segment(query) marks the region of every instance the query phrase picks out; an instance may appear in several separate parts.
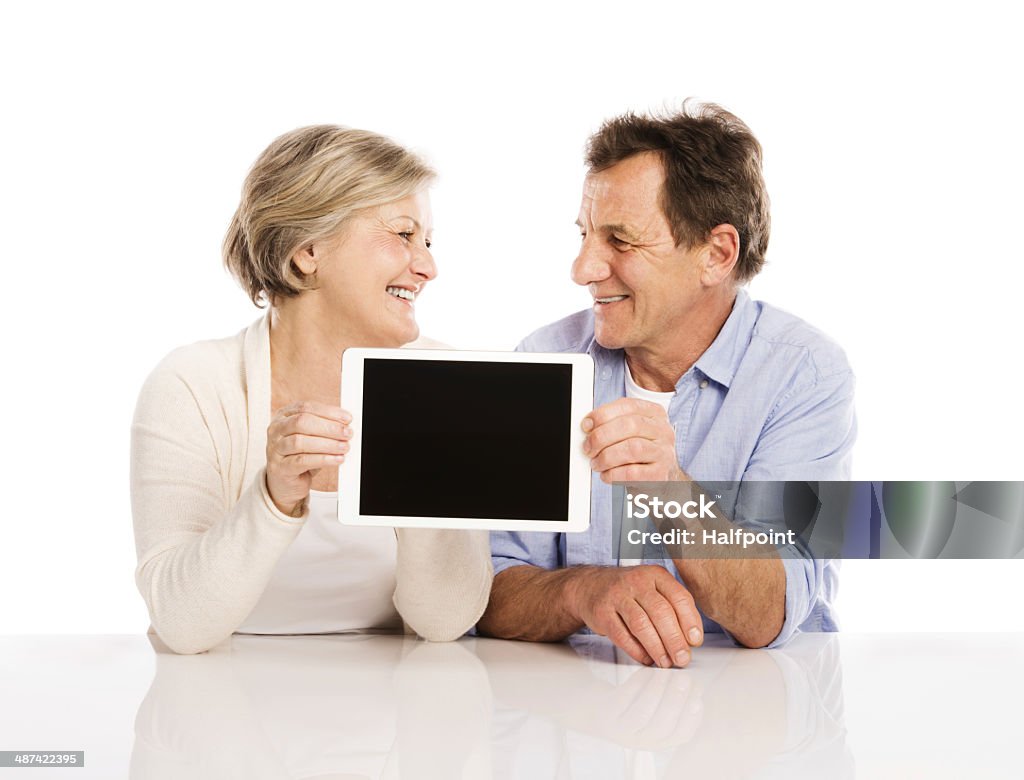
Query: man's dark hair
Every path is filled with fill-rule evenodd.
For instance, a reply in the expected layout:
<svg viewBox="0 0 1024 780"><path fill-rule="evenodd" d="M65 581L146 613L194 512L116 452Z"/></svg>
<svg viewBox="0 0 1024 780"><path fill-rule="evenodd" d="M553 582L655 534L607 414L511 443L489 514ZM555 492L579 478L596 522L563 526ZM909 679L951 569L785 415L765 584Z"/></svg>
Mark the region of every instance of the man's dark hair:
<svg viewBox="0 0 1024 780"><path fill-rule="evenodd" d="M637 115L631 112L606 121L587 143L585 160L591 171L601 171L639 153L654 152L660 154L665 173L665 181L661 199L663 211L670 225L676 245L694 246L707 239L715 226L726 223L735 227L740 237L740 254L734 271L737 281L744 284L763 268L770 232L769 198L762 175L762 148L744 121L717 105L686 100L679 112L665 115Z"/></svg>

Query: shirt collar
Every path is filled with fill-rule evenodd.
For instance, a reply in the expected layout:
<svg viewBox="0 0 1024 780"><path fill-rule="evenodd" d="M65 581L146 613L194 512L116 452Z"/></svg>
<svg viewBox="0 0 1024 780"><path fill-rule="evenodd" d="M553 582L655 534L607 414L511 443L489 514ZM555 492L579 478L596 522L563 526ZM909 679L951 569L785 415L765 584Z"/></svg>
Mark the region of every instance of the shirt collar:
<svg viewBox="0 0 1024 780"><path fill-rule="evenodd" d="M739 287L731 313L713 342L698 359L694 365L696 369L713 381L728 388L738 369L748 345L757 319L757 305L753 302L745 289Z"/></svg>
<svg viewBox="0 0 1024 780"><path fill-rule="evenodd" d="M694 369L713 381L728 388L737 372L757 321L758 307L744 288L738 288L731 313L713 342L694 364ZM623 350L605 350L593 337L587 351L595 358L599 378L612 381L621 391L624 387ZM679 381L683 381L688 372Z"/></svg>

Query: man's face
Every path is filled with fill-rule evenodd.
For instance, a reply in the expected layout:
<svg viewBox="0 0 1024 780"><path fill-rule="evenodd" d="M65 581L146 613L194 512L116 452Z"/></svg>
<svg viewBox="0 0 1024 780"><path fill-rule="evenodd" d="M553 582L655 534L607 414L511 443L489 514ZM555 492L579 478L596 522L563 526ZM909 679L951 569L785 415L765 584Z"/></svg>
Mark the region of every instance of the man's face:
<svg viewBox="0 0 1024 780"><path fill-rule="evenodd" d="M585 180L578 222L583 237L580 252L572 267L572 278L578 284L588 286L594 299L595 333L598 343L609 349L635 349L651 352L672 360L672 345L680 340L680 330L701 295L701 248L676 247L669 224L659 204L665 174L662 163L656 153L642 153L629 158L605 170L589 174Z"/></svg>

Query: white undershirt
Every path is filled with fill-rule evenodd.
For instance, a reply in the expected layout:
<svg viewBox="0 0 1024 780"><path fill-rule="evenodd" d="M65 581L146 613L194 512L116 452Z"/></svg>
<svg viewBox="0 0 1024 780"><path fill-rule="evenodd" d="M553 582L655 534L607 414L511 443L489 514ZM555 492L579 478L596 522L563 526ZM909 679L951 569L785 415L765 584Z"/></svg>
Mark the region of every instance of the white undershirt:
<svg viewBox="0 0 1024 780"><path fill-rule="evenodd" d="M396 584L397 540L394 528L344 526L337 520L337 492L310 491L309 514L303 527L280 559L258 603L237 631L243 633L289 634L310 633L328 633L369 629L402 630L402 621L392 601Z"/></svg>
<svg viewBox="0 0 1024 780"><path fill-rule="evenodd" d="M668 412L669 406L674 395L674 391L664 392L648 390L636 384L633 378L627 362L624 360L626 397L631 398L637 398L642 400L651 401L660 405Z"/></svg>
<svg viewBox="0 0 1024 780"><path fill-rule="evenodd" d="M674 391L664 392L648 390L637 385L633 378L627 362L624 360L626 397L650 401L661 405L668 412L669 406L674 395ZM629 559L619 558L619 566L635 566L645 562L640 559Z"/></svg>

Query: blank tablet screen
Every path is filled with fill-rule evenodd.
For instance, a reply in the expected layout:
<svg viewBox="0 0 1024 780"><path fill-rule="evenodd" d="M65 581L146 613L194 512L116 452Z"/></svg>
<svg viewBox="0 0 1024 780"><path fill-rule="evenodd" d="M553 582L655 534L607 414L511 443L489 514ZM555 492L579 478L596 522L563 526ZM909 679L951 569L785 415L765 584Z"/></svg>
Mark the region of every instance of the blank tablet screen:
<svg viewBox="0 0 1024 780"><path fill-rule="evenodd" d="M567 521L569 495L569 451L572 368L570 364L425 360L365 359L363 373L362 446L359 512L363 515Z"/></svg>

